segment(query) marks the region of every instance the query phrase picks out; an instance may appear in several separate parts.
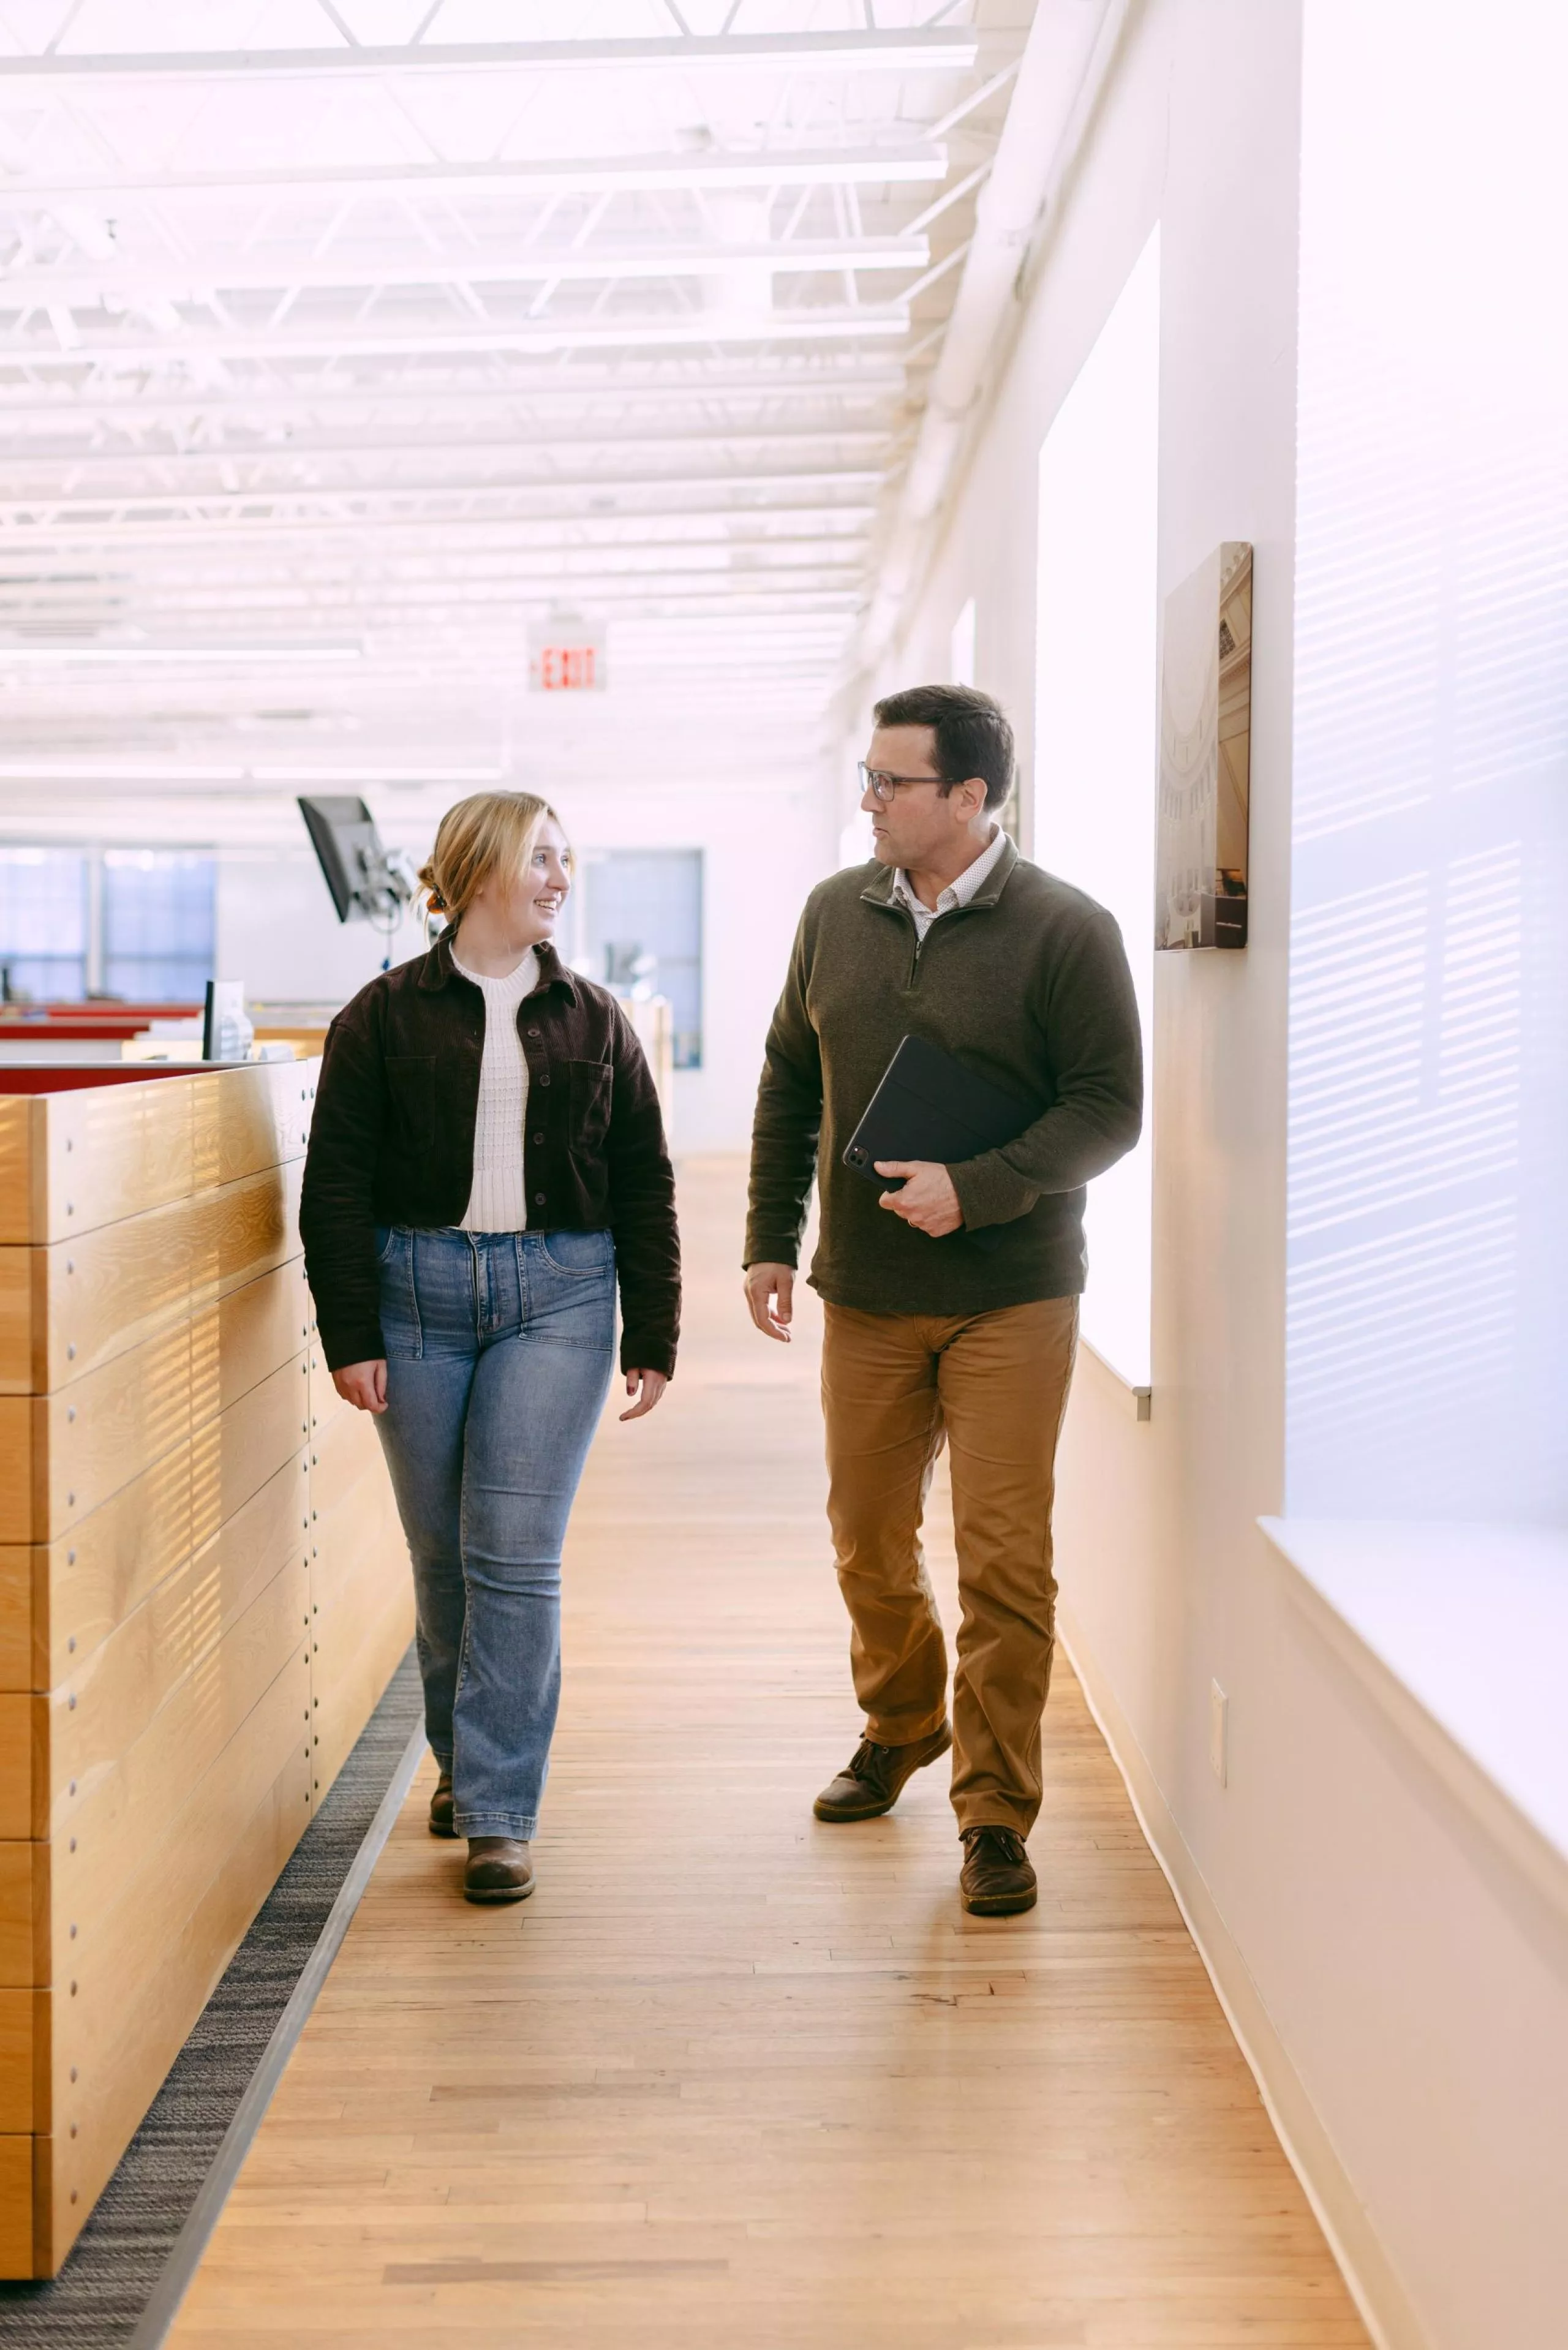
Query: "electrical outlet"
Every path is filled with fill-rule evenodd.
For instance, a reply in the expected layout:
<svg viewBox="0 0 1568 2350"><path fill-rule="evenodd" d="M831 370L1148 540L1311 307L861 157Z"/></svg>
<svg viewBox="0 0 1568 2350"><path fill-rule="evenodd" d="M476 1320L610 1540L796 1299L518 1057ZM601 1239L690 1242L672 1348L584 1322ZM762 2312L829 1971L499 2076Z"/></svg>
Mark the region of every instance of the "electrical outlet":
<svg viewBox="0 0 1568 2350"><path fill-rule="evenodd" d="M1211 1680L1210 1698L1210 1760L1215 1776L1223 1788L1228 1783L1228 1696L1217 1680Z"/></svg>

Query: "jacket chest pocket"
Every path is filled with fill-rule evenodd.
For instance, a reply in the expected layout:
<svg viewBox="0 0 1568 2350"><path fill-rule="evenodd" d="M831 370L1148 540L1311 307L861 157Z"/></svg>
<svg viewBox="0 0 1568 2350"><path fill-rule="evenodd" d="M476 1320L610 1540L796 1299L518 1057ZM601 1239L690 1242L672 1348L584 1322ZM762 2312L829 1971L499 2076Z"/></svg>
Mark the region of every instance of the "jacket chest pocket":
<svg viewBox="0 0 1568 2350"><path fill-rule="evenodd" d="M603 1147L610 1122L612 1071L607 1063L573 1061L569 1065L569 1097L570 1139L573 1149L592 1151Z"/></svg>
<svg viewBox="0 0 1568 2350"><path fill-rule="evenodd" d="M436 1116L435 1091L436 1056L432 1055L387 1055L384 1065L390 1104L393 1136L403 1148L417 1150L428 1149L434 1140Z"/></svg>

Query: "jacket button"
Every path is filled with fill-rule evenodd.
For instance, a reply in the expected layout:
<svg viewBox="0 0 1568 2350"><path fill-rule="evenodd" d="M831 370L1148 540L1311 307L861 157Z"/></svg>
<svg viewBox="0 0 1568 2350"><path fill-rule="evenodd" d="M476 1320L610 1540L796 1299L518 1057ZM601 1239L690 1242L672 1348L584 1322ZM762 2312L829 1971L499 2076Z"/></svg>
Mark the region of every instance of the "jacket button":
<svg viewBox="0 0 1568 2350"><path fill-rule="evenodd" d="M545 1204L546 1195L537 1192L535 1196L535 1205L543 1206Z"/></svg>
<svg viewBox="0 0 1568 2350"><path fill-rule="evenodd" d="M551 1082L551 1076L549 1072L544 1072L539 1075L537 1081L539 1085L547 1087Z"/></svg>
<svg viewBox="0 0 1568 2350"><path fill-rule="evenodd" d="M532 1137L533 1140L535 1145L543 1145L545 1139L544 1133L536 1133Z"/></svg>
<svg viewBox="0 0 1568 2350"><path fill-rule="evenodd" d="M543 1033L536 1025L528 1029L527 1034L531 1039L539 1040Z"/></svg>

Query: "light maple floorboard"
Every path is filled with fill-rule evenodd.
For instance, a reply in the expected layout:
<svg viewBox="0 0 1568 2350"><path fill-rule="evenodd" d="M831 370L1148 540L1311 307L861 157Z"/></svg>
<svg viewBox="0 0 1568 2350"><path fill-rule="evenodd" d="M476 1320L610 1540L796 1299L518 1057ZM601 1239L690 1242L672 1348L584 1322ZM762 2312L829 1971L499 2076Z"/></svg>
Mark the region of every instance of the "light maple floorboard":
<svg viewBox="0 0 1568 2350"><path fill-rule="evenodd" d="M815 1825L808 1804L858 1734L826 1531L815 1379L819 1316L808 1293L787 1353L743 1326L738 1294L740 1169L714 1160L686 1166L680 1190L691 1284L680 1376L652 1420L627 1430L607 1418L588 1466L568 1545L566 1694L531 1902L490 1911L458 1899L461 1850L425 1833L428 1766L387 1849L200 2270L171 2340L182 2350L254 2345L581 2345L596 2350L1213 2350L1365 2345L1366 2339L1070 1673L1060 1669L1047 1719L1045 1809L1032 1842L1043 1898L1021 1920L967 1919L955 1897L959 1850L940 1767L917 1779L888 1819L848 1830ZM940 1486L931 1555L947 1621L957 1617Z"/></svg>

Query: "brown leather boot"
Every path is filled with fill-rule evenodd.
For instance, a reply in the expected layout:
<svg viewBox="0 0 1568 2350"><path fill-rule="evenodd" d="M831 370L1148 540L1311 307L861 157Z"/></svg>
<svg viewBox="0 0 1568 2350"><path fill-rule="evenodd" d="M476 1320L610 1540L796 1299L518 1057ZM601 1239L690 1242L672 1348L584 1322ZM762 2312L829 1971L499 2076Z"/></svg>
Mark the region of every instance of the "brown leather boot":
<svg viewBox="0 0 1568 2350"><path fill-rule="evenodd" d="M466 1898L472 1902L499 1903L518 1901L528 1898L535 1887L529 1843L504 1837L471 1837L462 1888Z"/></svg>
<svg viewBox="0 0 1568 2350"><path fill-rule="evenodd" d="M1037 1881L1022 1837L1012 1828L987 1824L962 1831L965 1857L961 1873L961 1895L965 1910L981 1915L1009 1915L1033 1908L1037 1899Z"/></svg>
<svg viewBox="0 0 1568 2350"><path fill-rule="evenodd" d="M429 1817L430 1834L441 1837L452 1839L455 1835L452 1777L451 1771L441 1771L431 1800Z"/></svg>
<svg viewBox="0 0 1568 2350"><path fill-rule="evenodd" d="M814 1814L822 1822L849 1823L878 1817L891 1809L909 1777L951 1748L951 1728L944 1721L936 1731L918 1742L890 1746L865 1739L851 1760L815 1801Z"/></svg>

